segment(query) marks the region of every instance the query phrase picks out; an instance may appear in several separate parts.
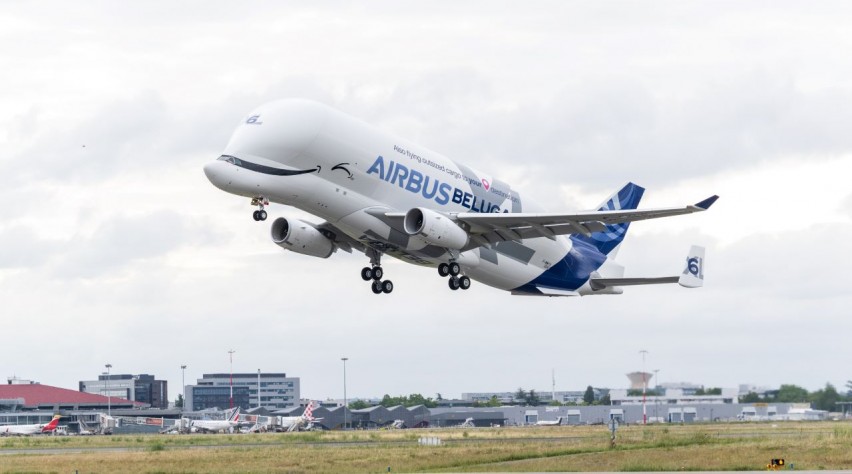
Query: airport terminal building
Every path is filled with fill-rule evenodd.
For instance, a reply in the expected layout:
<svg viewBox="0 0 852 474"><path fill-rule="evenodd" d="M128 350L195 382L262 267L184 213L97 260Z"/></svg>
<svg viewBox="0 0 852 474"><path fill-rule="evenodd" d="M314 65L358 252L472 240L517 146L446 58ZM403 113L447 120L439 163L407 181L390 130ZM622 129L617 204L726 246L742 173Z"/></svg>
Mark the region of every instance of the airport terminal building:
<svg viewBox="0 0 852 474"><path fill-rule="evenodd" d="M164 380L156 380L155 376L147 374L112 374L108 375L104 374L99 376L97 380L79 381L79 392L90 393L140 402L155 408L169 408L168 389L168 382Z"/></svg>
<svg viewBox="0 0 852 474"><path fill-rule="evenodd" d="M202 378L197 380L196 385L187 385L184 389L185 410L190 411L196 411L214 408L225 409L230 408L231 388L231 380L233 380L233 404L244 410L260 407L271 411L283 409L299 405L300 397L300 379L296 377L287 377L285 373L259 373L236 373L232 375L227 373L203 374Z"/></svg>

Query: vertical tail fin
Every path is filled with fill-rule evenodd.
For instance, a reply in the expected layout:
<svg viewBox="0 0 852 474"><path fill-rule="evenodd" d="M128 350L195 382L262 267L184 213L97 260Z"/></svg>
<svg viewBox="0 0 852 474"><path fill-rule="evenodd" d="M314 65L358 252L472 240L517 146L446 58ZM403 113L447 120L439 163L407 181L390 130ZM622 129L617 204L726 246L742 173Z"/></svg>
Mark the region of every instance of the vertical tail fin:
<svg viewBox="0 0 852 474"><path fill-rule="evenodd" d="M55 430L58 425L61 415L55 415L50 422L43 427L41 431L44 433L51 432Z"/></svg>
<svg viewBox="0 0 852 474"><path fill-rule="evenodd" d="M313 414L313 401L309 400L308 404L305 409L302 415L304 419L311 421L314 419Z"/></svg>
<svg viewBox="0 0 852 474"><path fill-rule="evenodd" d="M678 282L681 286L689 288L697 288L703 286L704 274L704 264L705 248L693 245L690 249L689 253L686 259L686 264L683 272L679 277Z"/></svg>
<svg viewBox="0 0 852 474"><path fill-rule="evenodd" d="M593 246L598 249L601 253L614 257L618 247L623 240L629 227L629 223L614 224L607 225L605 231L597 232L592 233L590 236L576 235L572 237L573 240L583 242ZM643 195L645 189L631 182L628 183L599 206L598 211L636 209Z"/></svg>
<svg viewBox="0 0 852 474"><path fill-rule="evenodd" d="M232 413L228 416L228 421L234 422L238 422L239 421L240 407L238 406L233 409Z"/></svg>

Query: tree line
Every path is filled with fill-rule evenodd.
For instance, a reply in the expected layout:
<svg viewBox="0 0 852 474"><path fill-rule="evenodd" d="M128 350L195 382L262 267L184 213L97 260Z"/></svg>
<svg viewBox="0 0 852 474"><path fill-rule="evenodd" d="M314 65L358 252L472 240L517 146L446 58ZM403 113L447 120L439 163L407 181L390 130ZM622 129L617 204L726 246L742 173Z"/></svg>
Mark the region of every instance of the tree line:
<svg viewBox="0 0 852 474"><path fill-rule="evenodd" d="M840 394L832 384L826 383L824 388L811 392L804 388L793 384L784 384L776 391L770 391L763 395L752 392L738 398L740 403L810 403L815 410L838 411L836 403L842 401L852 401L852 379L846 383L847 391L845 395ZM543 404L540 395L534 390L526 390L519 387L513 395L513 401L508 403L502 401L495 396L486 401L476 401L472 402L472 407L498 407L508 404L532 406L539 406ZM407 407L423 405L428 408L437 407L442 398L439 392L435 398L423 396L417 392L409 395L391 396L386 394L378 404L387 408L400 405ZM589 385L584 393L581 403L568 402L564 404L552 399L548 404L556 406L567 405L610 405L610 397L608 393L596 399L595 389ZM355 400L349 403L349 408L353 410L367 408L375 405L362 400ZM696 395L721 395L721 388L703 388L696 391ZM628 396L641 396L641 390L629 390ZM664 395L650 389L645 393L649 396Z"/></svg>
<svg viewBox="0 0 852 474"><path fill-rule="evenodd" d="M838 411L836 403L842 401L852 401L852 379L845 384L848 390L846 396L841 395L832 384L826 383L824 388L811 392L804 388L793 384L785 384L780 386L779 390L766 393L764 396L751 392L739 398L740 403L810 403L812 408L821 410L832 411Z"/></svg>
<svg viewBox="0 0 852 474"><path fill-rule="evenodd" d="M425 397L417 392L409 395L393 396L385 394L378 405L388 408L401 405L407 407L422 405L428 408L434 408L438 406L437 399L441 401L441 397L438 393L436 399L429 397ZM368 408L375 405L362 400L355 400L349 403L349 408L352 410Z"/></svg>

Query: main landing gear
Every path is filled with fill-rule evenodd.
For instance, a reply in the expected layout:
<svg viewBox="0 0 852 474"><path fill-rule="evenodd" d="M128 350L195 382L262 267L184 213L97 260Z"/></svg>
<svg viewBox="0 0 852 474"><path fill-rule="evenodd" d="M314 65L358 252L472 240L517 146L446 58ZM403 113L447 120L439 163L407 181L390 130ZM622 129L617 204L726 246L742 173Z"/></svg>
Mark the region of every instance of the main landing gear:
<svg viewBox="0 0 852 474"><path fill-rule="evenodd" d="M465 275L459 276L461 269L459 264L453 260L448 263L440 263L438 267L438 272L441 277L445 277L449 276L448 285L451 290L457 290L459 289L466 290L470 288L471 282L470 278Z"/></svg>
<svg viewBox="0 0 852 474"><path fill-rule="evenodd" d="M364 267L361 271L361 278L365 281L372 281L371 288L374 294L379 294L384 293L388 294L392 292L394 286L391 280L382 280L384 274L380 262L382 254L374 250L369 253L371 260L371 267Z"/></svg>
<svg viewBox="0 0 852 474"><path fill-rule="evenodd" d="M267 218L267 213L264 209L264 205L269 205L269 200L262 196L252 198L251 205L256 206L260 209L253 211L253 219L256 221L265 221Z"/></svg>

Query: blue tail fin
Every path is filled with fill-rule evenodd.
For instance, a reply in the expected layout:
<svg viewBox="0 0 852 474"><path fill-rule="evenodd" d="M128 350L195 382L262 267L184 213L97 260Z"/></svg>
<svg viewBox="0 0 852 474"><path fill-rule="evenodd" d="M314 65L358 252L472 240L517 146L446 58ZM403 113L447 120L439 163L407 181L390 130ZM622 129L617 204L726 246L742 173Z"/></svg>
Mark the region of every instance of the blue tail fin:
<svg viewBox="0 0 852 474"><path fill-rule="evenodd" d="M603 254L608 255L617 248L624 238L629 227L629 223L615 224L607 225L605 231L597 232L592 233L589 237L582 235L573 235L571 240L583 242L596 248ZM597 209L601 211L612 210L617 210L636 209L643 195L645 189L633 183L628 183L616 193L614 194Z"/></svg>

